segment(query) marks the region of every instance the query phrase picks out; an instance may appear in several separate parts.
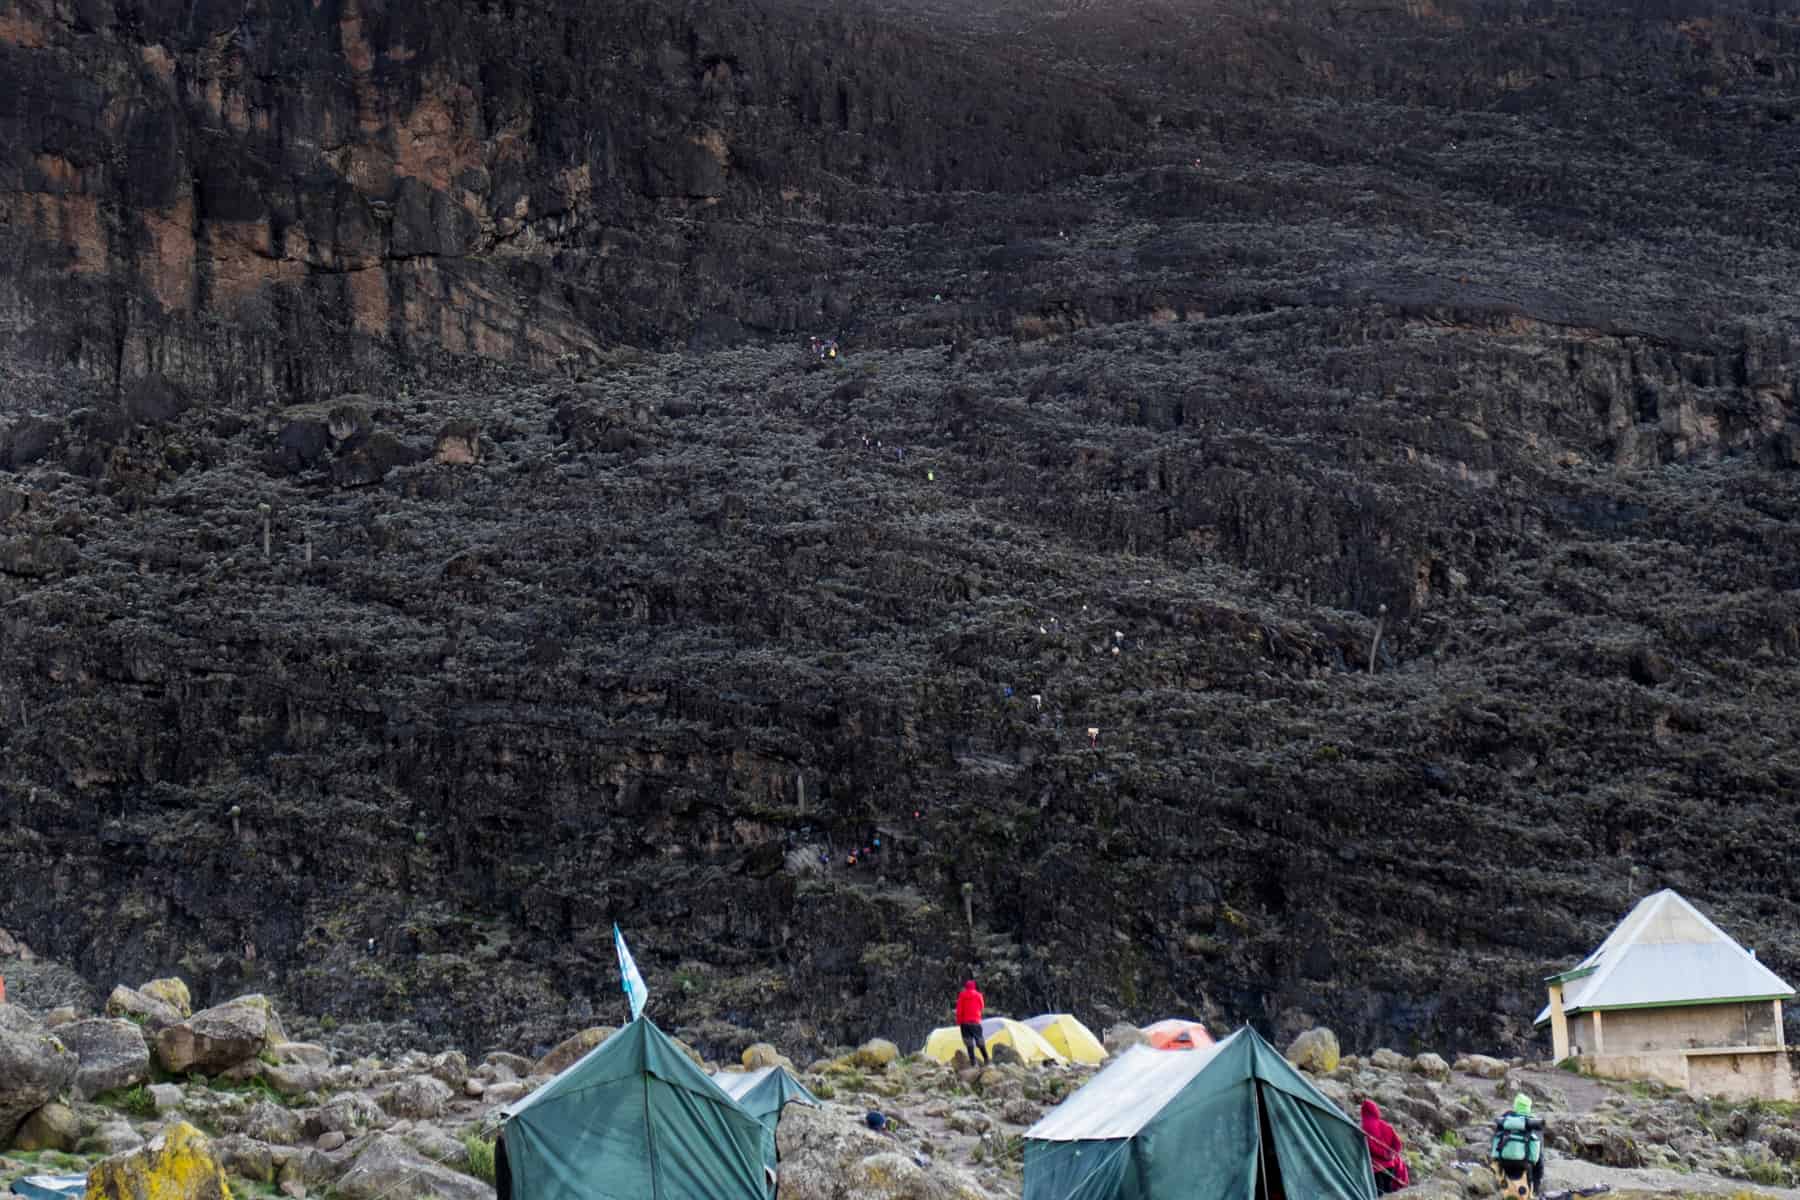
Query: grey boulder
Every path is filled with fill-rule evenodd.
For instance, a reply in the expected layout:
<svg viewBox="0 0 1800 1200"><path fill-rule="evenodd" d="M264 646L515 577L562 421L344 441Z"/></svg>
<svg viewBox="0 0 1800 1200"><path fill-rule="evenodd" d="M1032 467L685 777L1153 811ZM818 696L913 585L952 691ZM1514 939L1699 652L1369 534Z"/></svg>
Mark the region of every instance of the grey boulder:
<svg viewBox="0 0 1800 1200"><path fill-rule="evenodd" d="M93 1018L68 1023L58 1028L57 1037L80 1061L74 1080L74 1092L80 1099L89 1100L104 1092L141 1083L149 1078L150 1054L141 1029L131 1021L117 1018Z"/></svg>

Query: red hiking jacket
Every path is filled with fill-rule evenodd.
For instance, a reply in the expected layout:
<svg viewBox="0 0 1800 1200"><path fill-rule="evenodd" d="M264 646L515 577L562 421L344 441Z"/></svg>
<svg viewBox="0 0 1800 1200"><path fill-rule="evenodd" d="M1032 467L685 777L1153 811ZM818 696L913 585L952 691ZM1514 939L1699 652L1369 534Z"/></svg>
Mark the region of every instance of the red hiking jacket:
<svg viewBox="0 0 1800 1200"><path fill-rule="evenodd" d="M960 1025L978 1023L983 1019L984 1007L984 998L977 988L973 980L966 982L963 989L957 998L955 1013L956 1023Z"/></svg>
<svg viewBox="0 0 1800 1200"><path fill-rule="evenodd" d="M1372 1166L1377 1175L1388 1175L1401 1187L1409 1185L1409 1170L1403 1154L1402 1141L1392 1126L1382 1118L1378 1105L1372 1100L1365 1099L1360 1106L1361 1126L1368 1143Z"/></svg>

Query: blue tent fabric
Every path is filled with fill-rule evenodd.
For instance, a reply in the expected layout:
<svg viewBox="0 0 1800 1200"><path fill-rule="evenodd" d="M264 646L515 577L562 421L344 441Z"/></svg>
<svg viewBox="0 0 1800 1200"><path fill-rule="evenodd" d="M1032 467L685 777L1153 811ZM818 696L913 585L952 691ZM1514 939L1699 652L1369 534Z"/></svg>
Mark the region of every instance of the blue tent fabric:
<svg viewBox="0 0 1800 1200"><path fill-rule="evenodd" d="M61 1176L36 1175L22 1177L13 1181L10 1191L14 1194L32 1200L82 1200L86 1191L86 1175Z"/></svg>

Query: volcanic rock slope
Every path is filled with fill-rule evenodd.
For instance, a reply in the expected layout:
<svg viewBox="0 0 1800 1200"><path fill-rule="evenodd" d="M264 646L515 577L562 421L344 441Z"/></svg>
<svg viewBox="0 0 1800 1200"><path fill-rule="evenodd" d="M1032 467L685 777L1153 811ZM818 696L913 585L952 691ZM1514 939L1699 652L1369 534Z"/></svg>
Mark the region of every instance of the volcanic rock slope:
<svg viewBox="0 0 1800 1200"><path fill-rule="evenodd" d="M1274 1034L1326 1019L1353 1042L1517 1049L1546 972L1589 950L1636 894L1678 886L1791 977L1800 972L1792 873L1800 653L1796 292L1800 263L1800 7L1673 0L1620 13L1556 4L911 4L0 0L0 820L0 923L102 982L178 970L213 999L253 986L334 1018L406 1020L481 1042L529 1045L617 1007L610 924L630 932L662 1018L710 1047L759 1029L800 1045L941 1024L956 980L978 970L996 1009L1257 1022ZM809 333L841 337L843 357L819 367L799 350Z"/></svg>

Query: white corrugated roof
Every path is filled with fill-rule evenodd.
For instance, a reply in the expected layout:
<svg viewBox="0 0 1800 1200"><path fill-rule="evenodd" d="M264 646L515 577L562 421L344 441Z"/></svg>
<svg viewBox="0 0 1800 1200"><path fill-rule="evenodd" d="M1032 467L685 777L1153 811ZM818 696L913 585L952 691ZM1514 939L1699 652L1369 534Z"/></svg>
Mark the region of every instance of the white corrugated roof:
<svg viewBox="0 0 1800 1200"><path fill-rule="evenodd" d="M1129 1138L1141 1130L1158 1112L1208 1065L1238 1034L1234 1034L1215 1045L1190 1051L1165 1051L1142 1045L1133 1046L1026 1131L1025 1138L1050 1141L1103 1140Z"/></svg>
<svg viewBox="0 0 1800 1200"><path fill-rule="evenodd" d="M1642 899L1594 952L1565 975L1583 971L1588 973L1564 982L1564 1012L1658 1004L1727 1002L1732 1000L1794 996L1794 990L1677 893L1667 888ZM1548 1004L1535 1019L1539 1025L1550 1019Z"/></svg>

